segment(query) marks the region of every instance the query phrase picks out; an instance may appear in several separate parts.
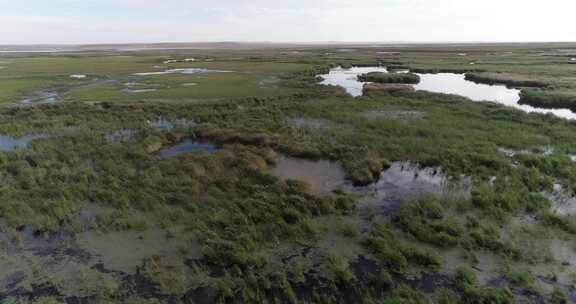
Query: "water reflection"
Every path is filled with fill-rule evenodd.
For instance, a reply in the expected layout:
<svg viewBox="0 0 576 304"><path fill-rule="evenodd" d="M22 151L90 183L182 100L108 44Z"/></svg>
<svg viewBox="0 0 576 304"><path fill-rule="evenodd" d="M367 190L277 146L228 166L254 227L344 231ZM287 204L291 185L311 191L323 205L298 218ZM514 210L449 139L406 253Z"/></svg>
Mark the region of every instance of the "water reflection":
<svg viewBox="0 0 576 304"><path fill-rule="evenodd" d="M277 162L275 167L270 171L275 176L285 179L291 179L303 181L310 185L310 189L316 193L321 194L326 194L331 192L346 183L345 179L346 175L343 169L339 163L326 160L312 161L313 160L300 159L284 156L282 155Z"/></svg>
<svg viewBox="0 0 576 304"><path fill-rule="evenodd" d="M389 214L400 206L403 202L413 200L424 194L430 193L438 195L445 199L453 200L456 199L469 199L471 191L472 185L470 178L463 178L454 180L449 178L438 168L421 168L417 164L406 162L394 162L388 170L382 172L379 181L369 186L355 189L360 192L372 192L372 196L367 196L363 201L361 205L361 209L371 209L385 215Z"/></svg>
<svg viewBox="0 0 576 304"><path fill-rule="evenodd" d="M213 70L202 68L183 68L179 69L171 69L163 71L157 72L148 72L136 73L132 75L141 76L152 76L159 75L180 74L189 74L210 73L229 73L232 71L217 70Z"/></svg>
<svg viewBox="0 0 576 304"><path fill-rule="evenodd" d="M466 80L464 74L446 73L441 73L437 74L418 74L421 78L421 82L413 86L418 90L440 93L461 95L469 98L475 101L491 101L500 103L527 112L545 113L550 113L559 117L570 119L576 119L576 114L567 109L545 109L537 108L527 105L519 105L520 90L506 87L505 85L495 85L479 84ZM334 85L344 87L348 93L355 97L362 96L362 88L365 83L358 81L357 76L363 74L371 72L388 72L385 67L355 67L348 69L338 67L331 70L328 74L319 76L323 79L320 84L329 85Z"/></svg>
<svg viewBox="0 0 576 304"><path fill-rule="evenodd" d="M320 75L322 78L321 84L326 85L332 85L344 87L348 93L355 97L362 96L362 92L364 83L357 80L359 75L371 72L387 72L387 69L384 67L355 67L348 69L337 67L338 68L331 69L329 73L324 75Z"/></svg>
<svg viewBox="0 0 576 304"><path fill-rule="evenodd" d="M34 140L39 139L46 138L49 136L45 134L27 134L20 137L11 137L13 136L0 135L0 150L5 151L11 151L17 149L22 149L26 148L29 143Z"/></svg>
<svg viewBox="0 0 576 304"><path fill-rule="evenodd" d="M216 152L217 148L213 145L206 142L198 141L190 139L187 139L182 142L173 146L162 149L159 153L161 157L166 157L164 158L173 157L184 153L191 152L198 152L202 151L209 152Z"/></svg>

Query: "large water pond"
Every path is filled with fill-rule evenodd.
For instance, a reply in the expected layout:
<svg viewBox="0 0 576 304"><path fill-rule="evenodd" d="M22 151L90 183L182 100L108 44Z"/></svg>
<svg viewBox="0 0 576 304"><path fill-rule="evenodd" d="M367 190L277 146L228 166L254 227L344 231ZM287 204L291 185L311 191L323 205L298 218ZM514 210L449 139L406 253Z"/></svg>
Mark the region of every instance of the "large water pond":
<svg viewBox="0 0 576 304"><path fill-rule="evenodd" d="M475 101L491 101L499 103L522 110L526 112L551 113L557 116L569 119L576 119L576 114L567 109L545 109L537 108L527 105L520 105L520 90L506 87L505 85L494 85L480 84L466 80L464 74L448 73L439 73L437 74L417 74L421 77L421 82L414 86L416 90L420 90L439 93L454 94L470 98ZM348 69L338 67L333 69L327 74L319 75L322 79L321 84L328 85L334 85L344 87L348 93L355 97L362 96L363 82L357 80L358 75L373 72L388 72L385 67L355 67Z"/></svg>

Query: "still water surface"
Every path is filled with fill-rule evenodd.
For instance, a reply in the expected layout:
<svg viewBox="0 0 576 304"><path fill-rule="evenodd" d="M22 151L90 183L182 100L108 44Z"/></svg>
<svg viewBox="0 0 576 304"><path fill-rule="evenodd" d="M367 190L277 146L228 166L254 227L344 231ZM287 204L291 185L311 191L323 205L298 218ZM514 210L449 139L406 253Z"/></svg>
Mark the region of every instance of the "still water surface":
<svg viewBox="0 0 576 304"><path fill-rule="evenodd" d="M414 86L416 90L420 90L439 93L454 94L467 97L474 101L491 101L499 103L522 110L526 112L549 113L553 114L559 117L570 119L576 119L576 114L567 109L545 109L519 104L520 98L520 90L506 87L505 85L495 85L479 84L466 80L464 74L448 73L439 73L437 74L418 74L421 78L421 82ZM320 84L329 85L334 85L344 87L348 93L355 97L362 96L362 88L365 83L357 80L358 75L373 72L388 72L385 67L355 67L348 69L338 67L333 69L328 74L322 75L318 75L323 79Z"/></svg>

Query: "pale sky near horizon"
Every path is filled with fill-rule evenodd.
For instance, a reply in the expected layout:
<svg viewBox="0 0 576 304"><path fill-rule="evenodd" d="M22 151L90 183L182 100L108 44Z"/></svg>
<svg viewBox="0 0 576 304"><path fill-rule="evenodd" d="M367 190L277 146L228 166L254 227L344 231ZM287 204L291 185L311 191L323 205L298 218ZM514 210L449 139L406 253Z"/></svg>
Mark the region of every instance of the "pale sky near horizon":
<svg viewBox="0 0 576 304"><path fill-rule="evenodd" d="M259 0L0 0L0 44L61 44L157 42L268 41L274 42L371 41L457 42L474 41L518 42L523 41L576 41L575 25L576 1L572 0L327 0L287 0L281 1Z"/></svg>

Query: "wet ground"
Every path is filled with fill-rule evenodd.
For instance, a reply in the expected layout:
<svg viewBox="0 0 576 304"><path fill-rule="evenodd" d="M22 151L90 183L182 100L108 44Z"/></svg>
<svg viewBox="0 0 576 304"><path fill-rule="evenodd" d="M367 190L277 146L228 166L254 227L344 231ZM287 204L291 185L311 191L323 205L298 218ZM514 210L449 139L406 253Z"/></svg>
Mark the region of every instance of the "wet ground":
<svg viewBox="0 0 576 304"><path fill-rule="evenodd" d="M547 195L552 203L552 209L554 213L561 215L572 215L576 214L576 198L573 192L566 190L564 186L560 184L556 183L554 186L552 193L547 194Z"/></svg>

